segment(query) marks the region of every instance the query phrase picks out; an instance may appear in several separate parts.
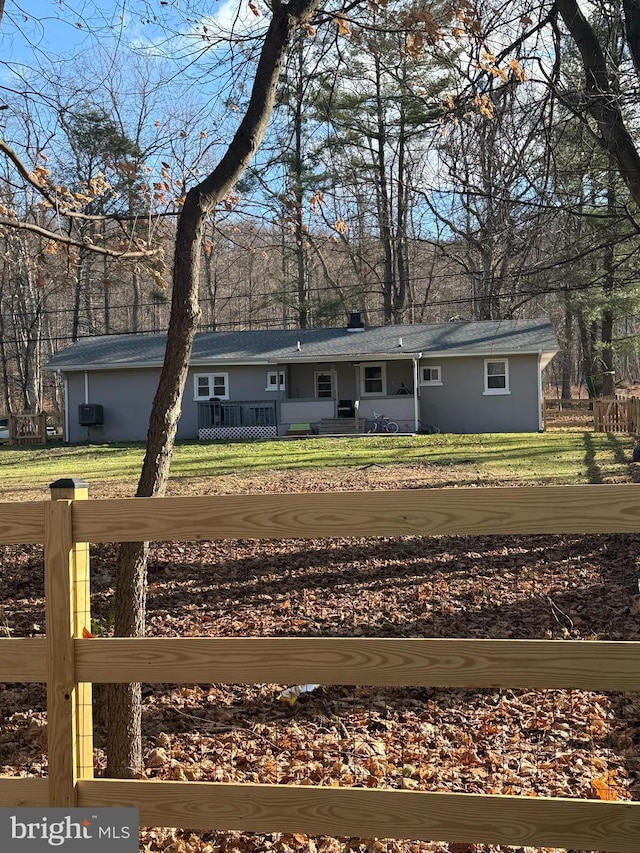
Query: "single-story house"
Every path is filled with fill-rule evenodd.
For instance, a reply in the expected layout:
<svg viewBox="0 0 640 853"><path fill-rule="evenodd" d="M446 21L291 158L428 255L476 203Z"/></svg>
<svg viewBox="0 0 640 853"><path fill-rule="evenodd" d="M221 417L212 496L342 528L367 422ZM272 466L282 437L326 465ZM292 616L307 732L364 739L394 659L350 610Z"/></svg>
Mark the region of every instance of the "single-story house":
<svg viewBox="0 0 640 853"><path fill-rule="evenodd" d="M541 427L541 372L559 348L550 323L543 319L401 325L366 328L355 312L343 328L200 332L196 335L178 429L178 439L220 439L246 437L273 437L290 433L368 431L377 412L397 422L401 431L436 430L455 433L540 431ZM145 440L149 415L164 356L166 334L107 335L83 339L52 357L46 367L63 375L66 391L66 439L72 442Z"/></svg>

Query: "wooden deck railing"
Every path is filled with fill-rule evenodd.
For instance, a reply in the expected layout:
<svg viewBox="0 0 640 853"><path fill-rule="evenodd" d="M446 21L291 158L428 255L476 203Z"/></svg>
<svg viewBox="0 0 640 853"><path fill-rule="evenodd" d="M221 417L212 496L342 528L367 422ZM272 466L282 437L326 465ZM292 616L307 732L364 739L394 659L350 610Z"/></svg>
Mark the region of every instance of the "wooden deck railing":
<svg viewBox="0 0 640 853"><path fill-rule="evenodd" d="M277 419L276 404L274 400L255 400L251 401L232 402L222 401L198 402L198 428L225 427L235 427L244 426L251 427L277 425Z"/></svg>
<svg viewBox="0 0 640 853"><path fill-rule="evenodd" d="M640 835L640 802L275 785L92 779L90 682L253 683L257 682L474 687L575 688L590 690L640 691L640 645L636 642L429 639L261 638L208 639L204 638L82 639L82 627L89 627L87 546L83 543L147 540L170 541L279 537L640 532L640 489L635 485L612 485L468 489L437 489L390 492L239 495L222 497L100 500L69 499L87 497L82 485L59 482L52 502L0 505L0 544L45 543L46 638L0 639L0 681L31 681L48 683L49 778L0 778L0 806L137 806L142 825L393 838L433 839L637 853Z"/></svg>

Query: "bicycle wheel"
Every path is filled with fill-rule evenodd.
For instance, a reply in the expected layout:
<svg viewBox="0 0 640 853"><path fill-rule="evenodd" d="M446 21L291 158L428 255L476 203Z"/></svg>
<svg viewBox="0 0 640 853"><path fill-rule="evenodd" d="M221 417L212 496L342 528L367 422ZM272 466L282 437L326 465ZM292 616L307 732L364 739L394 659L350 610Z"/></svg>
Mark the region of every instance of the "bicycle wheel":
<svg viewBox="0 0 640 853"><path fill-rule="evenodd" d="M397 423L392 421L389 421L386 425L386 431L389 433L396 433L399 431L399 427Z"/></svg>
<svg viewBox="0 0 640 853"><path fill-rule="evenodd" d="M378 430L378 423L375 419L371 424L371 428L367 431L370 433L376 433Z"/></svg>

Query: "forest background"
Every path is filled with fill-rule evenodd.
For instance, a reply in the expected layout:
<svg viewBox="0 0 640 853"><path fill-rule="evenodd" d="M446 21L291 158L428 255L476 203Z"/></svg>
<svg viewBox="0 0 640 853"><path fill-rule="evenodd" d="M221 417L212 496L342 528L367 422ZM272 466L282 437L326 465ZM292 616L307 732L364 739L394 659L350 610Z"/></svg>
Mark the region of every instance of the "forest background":
<svg viewBox="0 0 640 853"><path fill-rule="evenodd" d="M343 326L349 311L360 310L367 325L550 316L563 349L546 376L551 394L610 394L619 384L640 379L637 338L640 295L638 276L640 239L637 206L613 161L599 143L581 57L558 16L558 3L423 3L394 1L327 8L297 32L280 81L276 108L264 141L243 178L207 219L201 245L200 300L202 330ZM187 191L221 158L244 113L270 9L259 1L217 3L109 0L100 2L37 0L37 13L7 0L0 35L0 150L0 373L4 410L15 412L62 406L61 390L43 368L50 354L83 336L166 331L171 299L171 258L177 218ZM603 46L613 97L632 135L638 127L638 79L628 47L630 18L620 1L579 4Z"/></svg>

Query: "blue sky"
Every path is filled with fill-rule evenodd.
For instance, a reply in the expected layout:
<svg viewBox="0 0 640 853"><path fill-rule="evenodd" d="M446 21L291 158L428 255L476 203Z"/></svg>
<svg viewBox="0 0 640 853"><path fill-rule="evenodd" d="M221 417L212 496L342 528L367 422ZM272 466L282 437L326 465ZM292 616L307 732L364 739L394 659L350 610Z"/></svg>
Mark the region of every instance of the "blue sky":
<svg viewBox="0 0 640 853"><path fill-rule="evenodd" d="M161 29L154 24L154 19L163 22L170 28L187 34L191 28L197 39L204 23L211 35L218 35L233 28L238 32L254 31L260 25L262 16L256 17L243 0L196 0L188 5L177 0L167 0L163 3L158 0L6 0L5 14L0 29L0 61L23 61L35 51L51 56L72 54L89 48L97 32L102 43L111 41L131 44L153 43L161 37ZM259 10L263 0L255 0L253 6Z"/></svg>
<svg viewBox="0 0 640 853"><path fill-rule="evenodd" d="M4 62L25 62L35 55L66 56L88 47L92 37L89 31L87 11L98 20L102 19L102 26L116 15L121 2L86 3L82 1L70 4L59 0L31 0L27 3L16 4L13 0L7 0L4 17L0 29L0 56Z"/></svg>

